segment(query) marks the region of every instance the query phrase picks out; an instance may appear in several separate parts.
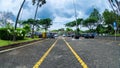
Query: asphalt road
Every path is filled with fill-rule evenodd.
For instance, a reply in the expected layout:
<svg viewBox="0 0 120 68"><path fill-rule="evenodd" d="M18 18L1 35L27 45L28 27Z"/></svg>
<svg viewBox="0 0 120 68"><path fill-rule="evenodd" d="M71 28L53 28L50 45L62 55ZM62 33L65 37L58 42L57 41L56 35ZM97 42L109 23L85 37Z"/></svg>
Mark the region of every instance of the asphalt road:
<svg viewBox="0 0 120 68"><path fill-rule="evenodd" d="M48 49L53 43L55 40L56 39L49 39L51 40L47 40L40 42L39 42L35 44L30 45L22 48L17 49L7 52L1 53L0 56L0 68L33 68L34 65L38 60Z"/></svg>
<svg viewBox="0 0 120 68"><path fill-rule="evenodd" d="M90 68L120 68L120 44L119 46L120 42L119 41L117 42L112 41L108 40L101 40L93 39L89 39L73 40L72 42L70 38L67 38L67 40L73 48L74 49L75 49L78 54L82 57L88 66Z"/></svg>
<svg viewBox="0 0 120 68"><path fill-rule="evenodd" d="M0 53L0 68L38 68L36 67L41 68L88 68L120 68L120 43L119 41L117 42L105 40L91 39L86 39L82 38L78 40L77 40L70 38L64 38L60 37L60 38L53 39L49 39L42 41L36 42L38 43L31 44L28 46L17 49L12 50L7 52Z"/></svg>

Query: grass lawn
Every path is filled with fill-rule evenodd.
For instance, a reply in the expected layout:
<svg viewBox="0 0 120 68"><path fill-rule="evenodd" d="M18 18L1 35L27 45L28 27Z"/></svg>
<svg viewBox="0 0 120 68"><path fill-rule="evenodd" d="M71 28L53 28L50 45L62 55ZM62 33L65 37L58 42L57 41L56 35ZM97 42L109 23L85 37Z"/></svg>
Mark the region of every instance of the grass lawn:
<svg viewBox="0 0 120 68"><path fill-rule="evenodd" d="M117 35L115 36L120 36L120 34L116 34ZM115 34L113 35L114 37L115 35Z"/></svg>
<svg viewBox="0 0 120 68"><path fill-rule="evenodd" d="M32 38L26 38L23 40L14 41L4 40L0 40L0 47L3 46L7 46L7 45L16 43L25 42L35 40L41 39L39 38L30 39Z"/></svg>
<svg viewBox="0 0 120 68"><path fill-rule="evenodd" d="M120 36L120 34L116 34L116 36Z"/></svg>

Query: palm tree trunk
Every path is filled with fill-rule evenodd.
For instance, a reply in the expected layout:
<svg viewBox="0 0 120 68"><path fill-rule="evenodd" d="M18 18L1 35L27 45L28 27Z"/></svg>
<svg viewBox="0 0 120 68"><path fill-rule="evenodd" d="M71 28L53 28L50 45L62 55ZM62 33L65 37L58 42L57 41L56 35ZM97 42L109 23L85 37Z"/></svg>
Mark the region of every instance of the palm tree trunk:
<svg viewBox="0 0 120 68"><path fill-rule="evenodd" d="M108 0L114 12L115 12L115 9L113 8L111 0Z"/></svg>
<svg viewBox="0 0 120 68"><path fill-rule="evenodd" d="M15 30L16 30L19 17L21 11L24 4L26 0L24 0L20 8L16 19L15 26Z"/></svg>
<svg viewBox="0 0 120 68"><path fill-rule="evenodd" d="M37 5L34 18L34 21L36 20L37 13L39 5L39 1L37 4ZM32 38L34 38L34 30L35 22L34 22L33 26L32 31Z"/></svg>
<svg viewBox="0 0 120 68"><path fill-rule="evenodd" d="M120 6L118 0L115 0L115 3L116 1L118 11L120 11Z"/></svg>
<svg viewBox="0 0 120 68"><path fill-rule="evenodd" d="M26 0L24 0L22 3L22 4L17 15L16 21L15 24L15 30L16 30L19 17L21 11L24 4ZM13 41L17 40L16 39L16 32L13 37Z"/></svg>

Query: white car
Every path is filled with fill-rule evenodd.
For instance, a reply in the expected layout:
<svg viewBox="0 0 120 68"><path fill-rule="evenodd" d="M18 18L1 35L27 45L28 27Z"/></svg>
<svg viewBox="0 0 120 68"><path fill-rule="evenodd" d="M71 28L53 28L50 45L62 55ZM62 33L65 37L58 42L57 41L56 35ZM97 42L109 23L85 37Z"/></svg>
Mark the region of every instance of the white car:
<svg viewBox="0 0 120 68"><path fill-rule="evenodd" d="M54 37L58 37L58 34L55 34Z"/></svg>

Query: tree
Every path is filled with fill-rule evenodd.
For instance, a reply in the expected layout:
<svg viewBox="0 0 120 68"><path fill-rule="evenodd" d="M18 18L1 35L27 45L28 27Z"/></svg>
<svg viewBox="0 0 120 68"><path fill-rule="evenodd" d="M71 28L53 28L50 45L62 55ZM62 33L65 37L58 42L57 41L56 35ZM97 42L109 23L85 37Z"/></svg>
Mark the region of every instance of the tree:
<svg viewBox="0 0 120 68"><path fill-rule="evenodd" d="M69 22L64 25L67 27L74 27L76 25L75 22L76 21L71 21L73 22Z"/></svg>
<svg viewBox="0 0 120 68"><path fill-rule="evenodd" d="M120 10L120 1L116 0L108 0L113 10L113 12L119 14Z"/></svg>
<svg viewBox="0 0 120 68"><path fill-rule="evenodd" d="M106 9L103 13L104 20L106 25L113 25L113 22L116 21L116 15L112 10L110 13L110 11Z"/></svg>
<svg viewBox="0 0 120 68"><path fill-rule="evenodd" d="M24 22L26 20L18 20L19 27L21 27L25 25Z"/></svg>
<svg viewBox="0 0 120 68"><path fill-rule="evenodd" d="M49 29L52 24L52 20L49 18L45 18L47 19L42 19L38 21L39 23L42 27L43 28L45 29L45 33L48 29L48 27Z"/></svg>
<svg viewBox="0 0 120 68"><path fill-rule="evenodd" d="M94 29L96 21L97 22L96 18L87 18L85 21L84 19L83 26L87 27L92 33L93 28Z"/></svg>
<svg viewBox="0 0 120 68"><path fill-rule="evenodd" d="M106 28L106 33L113 34L114 34L114 30L112 26L110 25L109 24Z"/></svg>
<svg viewBox="0 0 120 68"><path fill-rule="evenodd" d="M60 28L59 30L58 28L58 34L61 35L66 34L66 33L64 28Z"/></svg>
<svg viewBox="0 0 120 68"><path fill-rule="evenodd" d="M30 25L31 30L32 28L32 24L33 26L34 19L31 19L30 17L30 19L23 21L22 24L25 25L27 24Z"/></svg>
<svg viewBox="0 0 120 68"><path fill-rule="evenodd" d="M78 18L77 21L77 25L79 26L79 30L81 28L83 19L82 18Z"/></svg>
<svg viewBox="0 0 120 68"><path fill-rule="evenodd" d="M73 32L73 29L69 28L66 28L66 31L69 32Z"/></svg>
<svg viewBox="0 0 120 68"><path fill-rule="evenodd" d="M31 18L27 20L22 23L25 24L33 25L35 20Z"/></svg>
<svg viewBox="0 0 120 68"><path fill-rule="evenodd" d="M69 22L64 25L67 27L75 27L76 25L76 21L71 21L73 22ZM82 18L78 18L77 20L77 24L79 27L82 23L83 19Z"/></svg>
<svg viewBox="0 0 120 68"><path fill-rule="evenodd" d="M46 3L46 0L32 0L32 2L34 6L36 4L36 11L35 11L34 20L36 20L36 15L37 15L38 7L40 7ZM32 28L32 38L34 38L33 34L34 34L34 24L33 24L33 28ZM36 3L37 3L37 4Z"/></svg>
<svg viewBox="0 0 120 68"><path fill-rule="evenodd" d="M34 19L36 19L37 11L38 11L38 7L40 7L46 3L46 0L32 0L33 5L35 5L37 1L37 4L35 14Z"/></svg>
<svg viewBox="0 0 120 68"><path fill-rule="evenodd" d="M16 21L15 24L15 30L16 30L19 17L21 11L24 4L26 0L23 0L23 2L21 6L17 15ZM16 33L13 38L14 42L16 39Z"/></svg>
<svg viewBox="0 0 120 68"><path fill-rule="evenodd" d="M99 35L100 34L106 33L106 29L107 30L104 26L103 24L99 24L96 29L96 31Z"/></svg>
<svg viewBox="0 0 120 68"><path fill-rule="evenodd" d="M25 25L24 25L23 29L25 29L26 33L29 33L31 31L30 27L31 26L27 24Z"/></svg>
<svg viewBox="0 0 120 68"><path fill-rule="evenodd" d="M113 27L113 22L117 22L117 27L119 28L120 26L120 16L119 16L115 13L113 11L109 11L107 8L103 13L103 14L105 25L110 26L108 27L111 31L112 34L114 32ZM109 30L106 32L110 33ZM119 30L119 29L118 29L118 30Z"/></svg>
<svg viewBox="0 0 120 68"><path fill-rule="evenodd" d="M96 22L96 26L97 26L102 23L103 19L102 20L102 16L96 8L94 8L93 13L92 11L89 17L91 18L95 18L97 21Z"/></svg>
<svg viewBox="0 0 120 68"><path fill-rule="evenodd" d="M9 23L11 22L7 22L5 28L9 28L7 29L14 27Z"/></svg>
<svg viewBox="0 0 120 68"><path fill-rule="evenodd" d="M100 14L98 10L94 8L93 13L92 11L89 17L93 17L98 21L100 17Z"/></svg>
<svg viewBox="0 0 120 68"><path fill-rule="evenodd" d="M111 12L107 9L105 9L105 11L103 13L104 20L106 25L107 25L111 24L112 26L112 24L115 20L115 15L114 17L113 12Z"/></svg>
<svg viewBox="0 0 120 68"><path fill-rule="evenodd" d="M52 30L51 32L56 33L60 32L59 31L55 29L56 30Z"/></svg>
<svg viewBox="0 0 120 68"><path fill-rule="evenodd" d="M22 4L17 15L16 21L15 24L15 30L16 30L19 17L21 11L24 4L26 0L23 0Z"/></svg>
<svg viewBox="0 0 120 68"><path fill-rule="evenodd" d="M108 0L112 9L113 9L113 12L117 15L116 18L118 30L117 30L119 34L120 30L120 1L118 0Z"/></svg>
<svg viewBox="0 0 120 68"><path fill-rule="evenodd" d="M75 27L76 26L76 22L77 20L77 25L78 27L75 32L76 32L77 36L79 34L80 28L81 28L83 19L81 18L79 18L75 21L69 22L64 25L67 27Z"/></svg>
<svg viewBox="0 0 120 68"><path fill-rule="evenodd" d="M59 31L65 31L65 29L64 28L60 28L60 29L57 30Z"/></svg>
<svg viewBox="0 0 120 68"><path fill-rule="evenodd" d="M32 28L32 25L36 26L37 29L40 28L41 23L40 25L39 20L35 20L31 18L27 20L22 22L23 25L30 25L30 28ZM32 36L31 34L31 38L34 38Z"/></svg>

